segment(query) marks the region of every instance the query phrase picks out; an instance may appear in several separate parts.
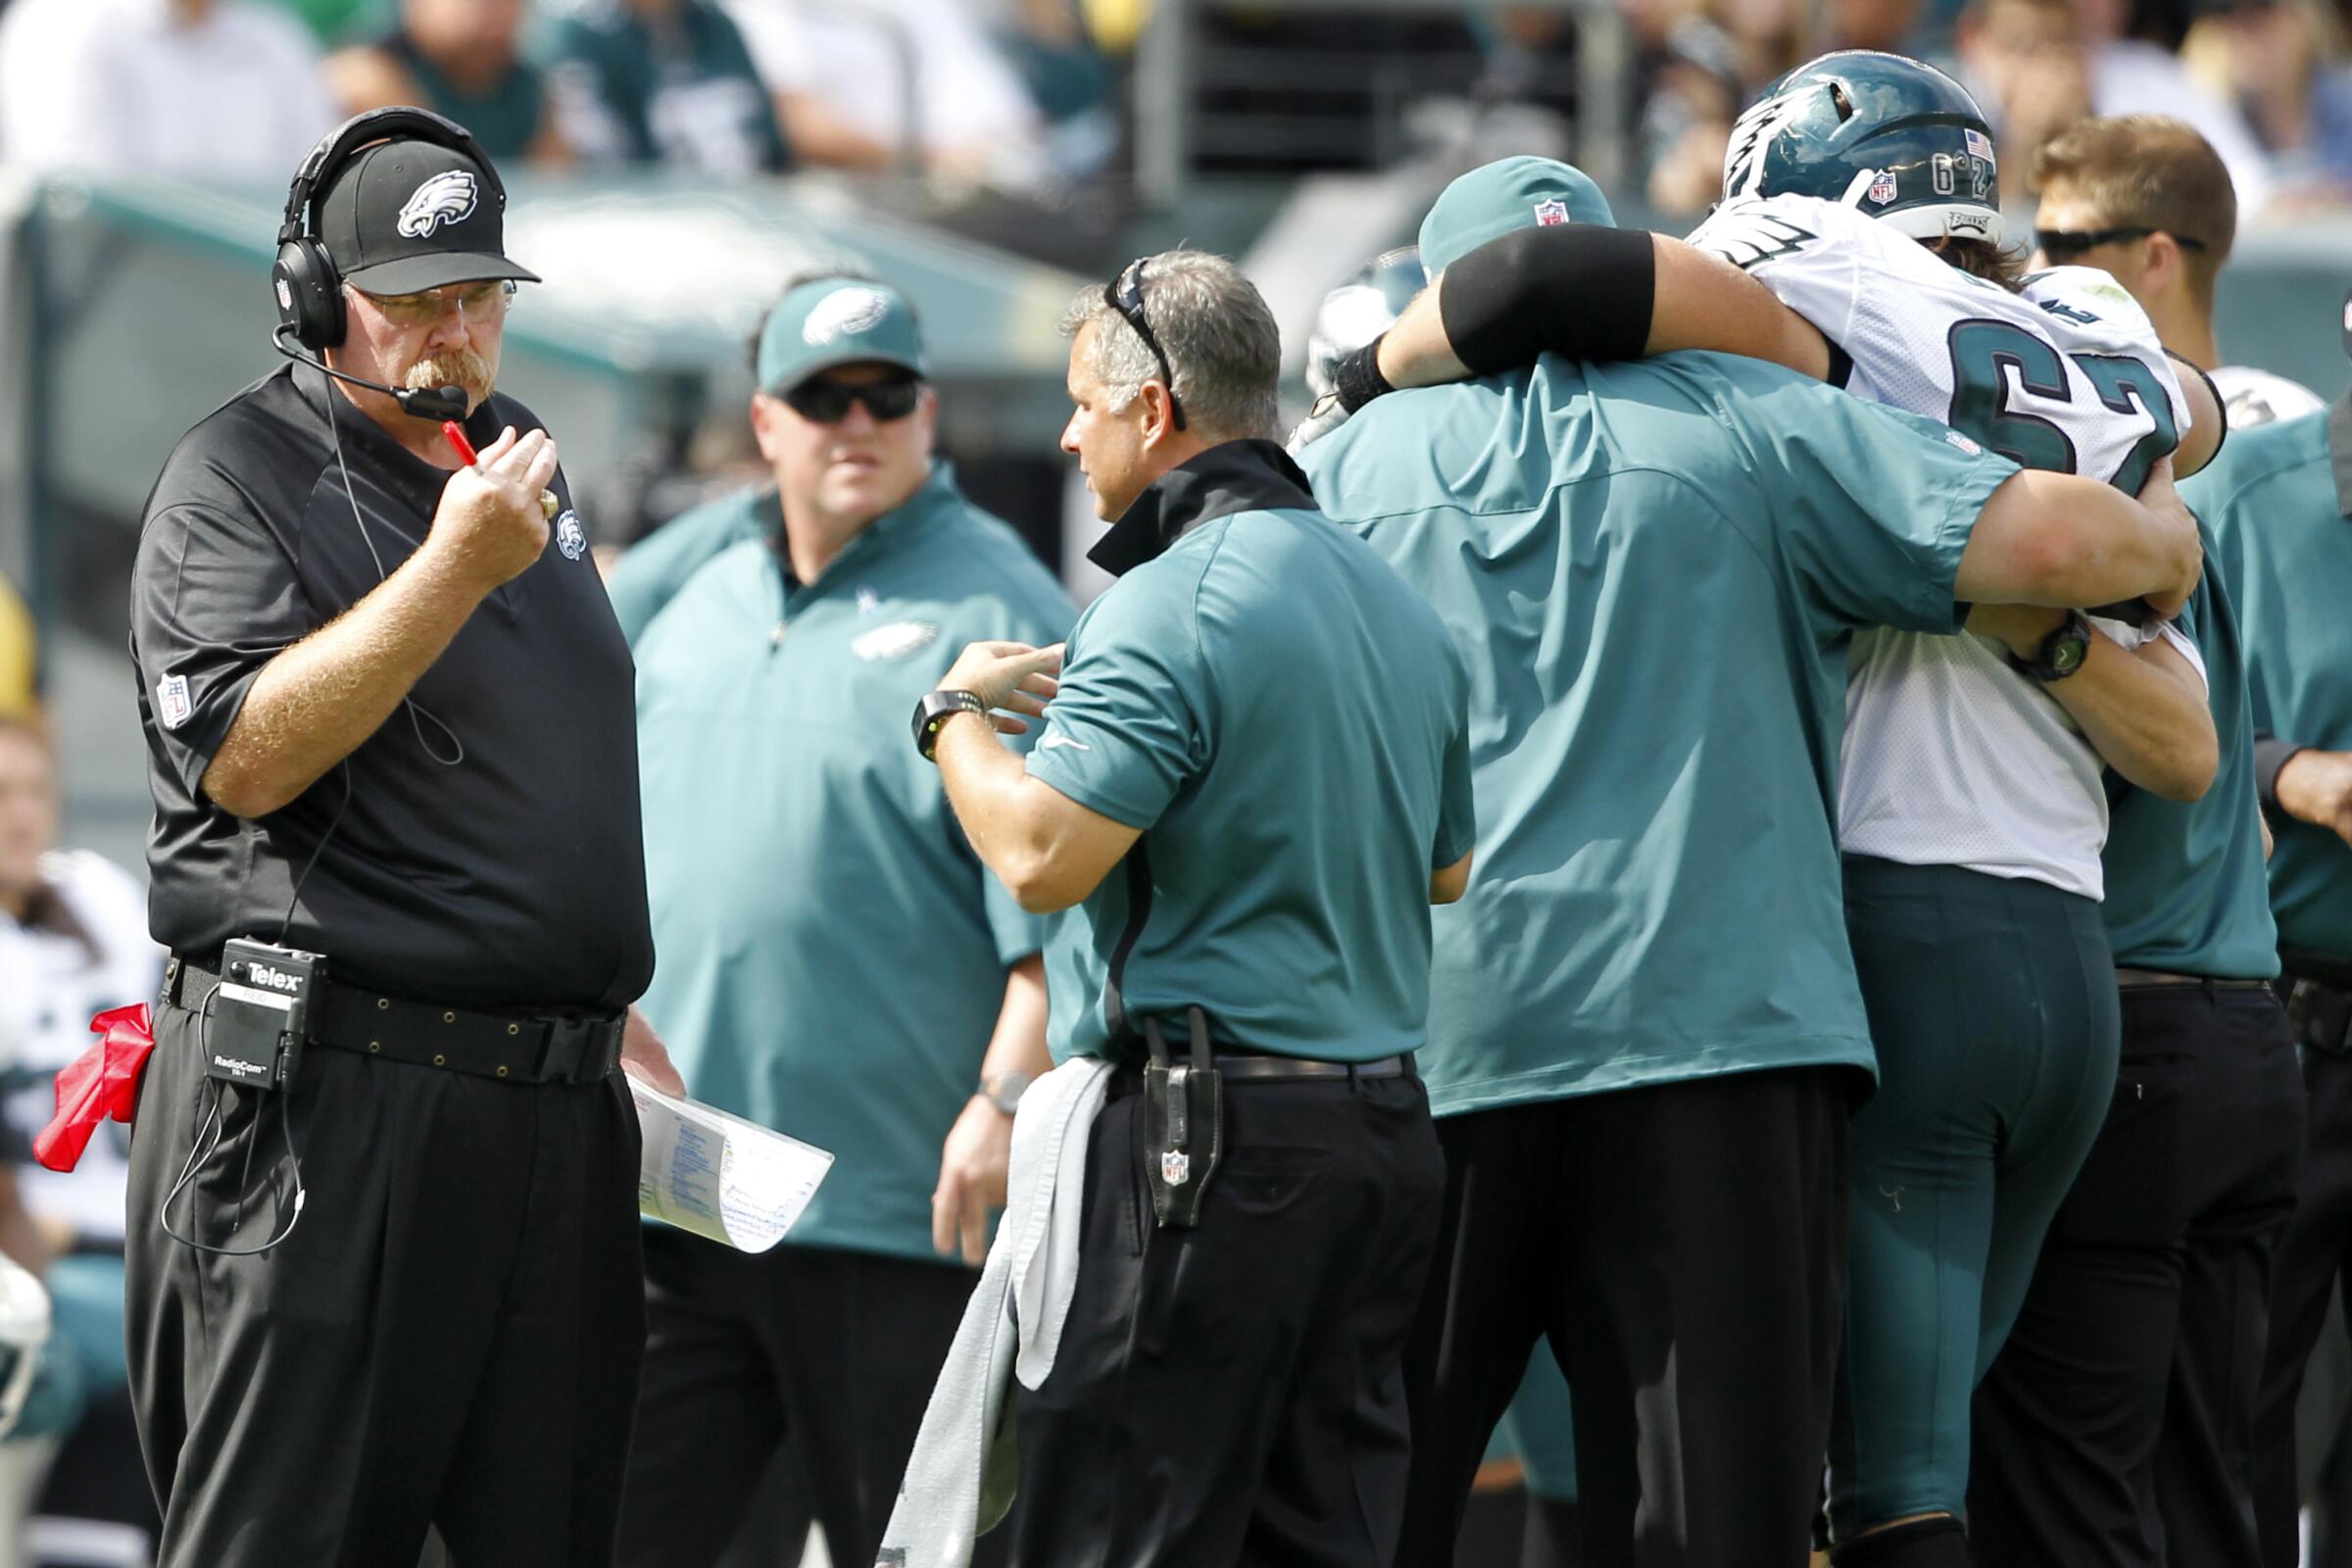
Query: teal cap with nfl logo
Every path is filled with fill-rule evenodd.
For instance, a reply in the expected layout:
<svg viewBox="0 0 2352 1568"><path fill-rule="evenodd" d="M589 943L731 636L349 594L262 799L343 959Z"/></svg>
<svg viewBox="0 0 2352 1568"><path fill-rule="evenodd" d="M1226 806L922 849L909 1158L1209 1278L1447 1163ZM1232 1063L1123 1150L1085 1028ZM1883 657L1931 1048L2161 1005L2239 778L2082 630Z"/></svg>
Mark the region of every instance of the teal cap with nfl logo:
<svg viewBox="0 0 2352 1568"><path fill-rule="evenodd" d="M1424 267L1431 279L1469 251L1520 228L1574 222L1616 226L1612 211L1597 185L1582 172L1560 161L1522 155L1496 160L1456 177L1438 198L1420 226L1419 246Z"/></svg>
<svg viewBox="0 0 2352 1568"><path fill-rule="evenodd" d="M927 379L927 363L911 309L900 293L872 279L835 276L809 281L790 289L773 309L760 334L756 361L759 389L775 396L789 392L818 373L846 365L874 363L896 366Z"/></svg>

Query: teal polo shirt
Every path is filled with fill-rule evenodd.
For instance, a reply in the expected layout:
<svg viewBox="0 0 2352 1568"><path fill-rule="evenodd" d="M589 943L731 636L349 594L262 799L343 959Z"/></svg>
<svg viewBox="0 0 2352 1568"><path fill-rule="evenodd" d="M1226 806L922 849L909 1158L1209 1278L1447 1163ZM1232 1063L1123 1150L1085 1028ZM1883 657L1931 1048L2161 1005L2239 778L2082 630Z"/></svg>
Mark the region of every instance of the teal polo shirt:
<svg viewBox="0 0 2352 1568"><path fill-rule="evenodd" d="M763 485L719 498L683 512L627 549L607 581L607 589L625 637L634 646L655 616L702 567L737 543L774 538L782 526L779 495L774 485ZM945 463L934 465L938 478L952 486L953 471Z"/></svg>
<svg viewBox="0 0 2352 1568"><path fill-rule="evenodd" d="M2301 747L2352 751L2352 395L2321 413L2233 434L2212 464L2180 488L2210 529L2215 547L2210 565L2218 566L2238 612L2253 730ZM2338 973L2352 965L2352 849L2331 831L2273 812L2277 848L2267 869L2279 946L2292 966L2297 954L2313 956Z"/></svg>
<svg viewBox="0 0 2352 1568"><path fill-rule="evenodd" d="M1382 398L1306 453L1317 496L1431 599L1470 661L1472 737L1482 830L1468 897L1438 911L1429 1048L1422 1069L1440 1115L1750 1069L1835 1064L1876 1070L1843 919L1835 808L1849 637L1865 624L1952 632L1957 564L1980 511L2015 467L1934 422L1875 406L1777 368L1717 355L1680 355L1626 365L1581 366L1546 356L1532 370Z"/></svg>
<svg viewBox="0 0 2352 1568"><path fill-rule="evenodd" d="M1113 1038L1104 986L1115 981L1128 1020L1160 1017L1181 1043L1188 1004L1205 1008L1218 1041L1272 1054L1359 1062L1421 1048L1428 1003L1431 874L1470 852L1473 822L1466 728L1467 671L1432 609L1363 543L1322 516L1296 466L1273 442L1238 441L1215 446L1153 483L1092 554L1120 577L1079 619L1028 772L1082 806L1143 831L1124 867L1109 872L1048 950L1054 1054L1131 1054L1133 1041Z"/></svg>
<svg viewBox="0 0 2352 1568"><path fill-rule="evenodd" d="M2266 888L2243 646L2228 589L2215 564L2216 541L2207 530L2200 533L2209 567L2176 624L2197 646L2206 665L2207 690L2220 747L2218 772L2205 794L2193 803L2171 802L2132 786L2109 770L2110 831L2103 853L2105 895L2101 911L2118 965L2214 978L2268 979L2278 974L2277 936Z"/></svg>
<svg viewBox="0 0 2352 1568"><path fill-rule="evenodd" d="M909 744L905 717L970 641L1006 638L1046 645L1060 638L1075 613L1060 588L1011 529L963 501L942 466L913 498L856 536L814 583L792 582L781 554L764 538L736 543L696 571L636 640L640 764L657 973L641 1003L696 1097L831 1151L837 1160L791 1242L930 1258L930 1203L945 1136L973 1092L1013 963L1040 951L1044 932L982 868L954 820L937 772Z"/></svg>

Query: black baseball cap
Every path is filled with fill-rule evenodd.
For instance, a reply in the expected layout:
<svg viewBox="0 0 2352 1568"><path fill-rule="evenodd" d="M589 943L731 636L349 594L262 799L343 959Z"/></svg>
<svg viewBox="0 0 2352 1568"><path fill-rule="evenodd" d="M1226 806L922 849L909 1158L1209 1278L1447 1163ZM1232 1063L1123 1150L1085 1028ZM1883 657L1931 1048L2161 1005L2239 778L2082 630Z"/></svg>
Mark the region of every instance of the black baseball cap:
<svg viewBox="0 0 2352 1568"><path fill-rule="evenodd" d="M495 279L539 280L538 275L508 259L503 252L503 191L494 176L459 150L421 140L393 140L363 150L339 171L318 203L318 234L345 281L374 295L406 295L452 284Z"/></svg>

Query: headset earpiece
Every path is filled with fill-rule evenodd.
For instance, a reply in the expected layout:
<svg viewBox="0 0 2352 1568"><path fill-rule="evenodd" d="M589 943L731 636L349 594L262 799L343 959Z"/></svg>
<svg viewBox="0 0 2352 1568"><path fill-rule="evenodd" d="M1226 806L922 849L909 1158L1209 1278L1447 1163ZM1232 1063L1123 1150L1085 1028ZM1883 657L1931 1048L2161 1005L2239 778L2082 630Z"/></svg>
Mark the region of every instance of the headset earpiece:
<svg viewBox="0 0 2352 1568"><path fill-rule="evenodd" d="M347 319L339 272L322 245L313 237L300 236L281 243L271 275L280 330L314 353L339 345L345 336Z"/></svg>

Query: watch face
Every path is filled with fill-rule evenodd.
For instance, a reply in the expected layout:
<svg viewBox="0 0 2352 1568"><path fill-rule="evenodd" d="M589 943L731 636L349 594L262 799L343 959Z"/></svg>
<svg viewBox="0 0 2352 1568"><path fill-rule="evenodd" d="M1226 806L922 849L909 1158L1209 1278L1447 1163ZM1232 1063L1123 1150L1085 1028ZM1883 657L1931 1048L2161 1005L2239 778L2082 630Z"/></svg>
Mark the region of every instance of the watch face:
<svg viewBox="0 0 2352 1568"><path fill-rule="evenodd" d="M2086 652L2086 643L2079 638L2069 638L2059 643L2052 652L2051 659L2052 667L2059 674L2070 674L2082 663Z"/></svg>

